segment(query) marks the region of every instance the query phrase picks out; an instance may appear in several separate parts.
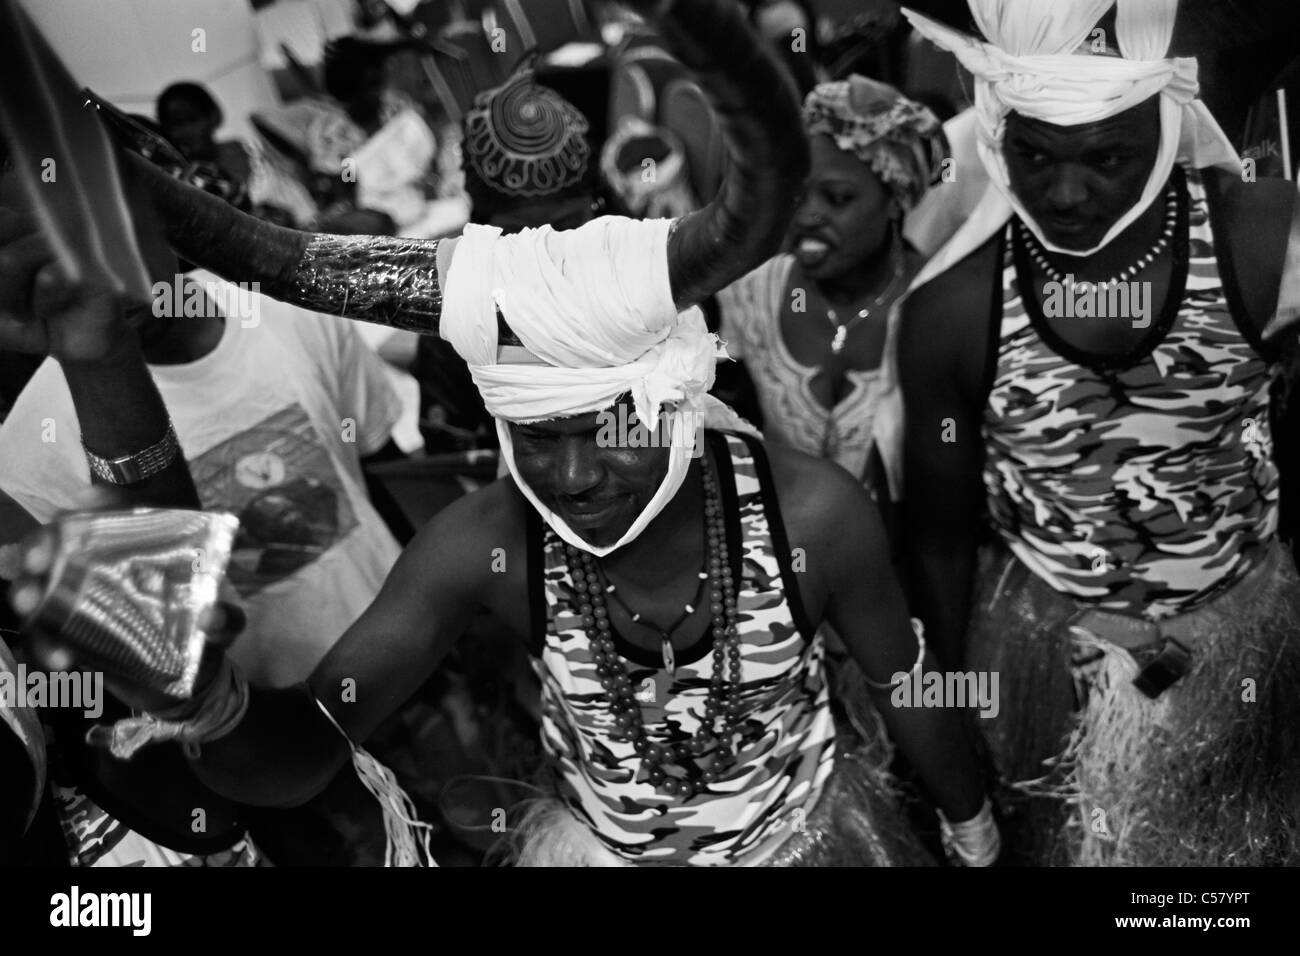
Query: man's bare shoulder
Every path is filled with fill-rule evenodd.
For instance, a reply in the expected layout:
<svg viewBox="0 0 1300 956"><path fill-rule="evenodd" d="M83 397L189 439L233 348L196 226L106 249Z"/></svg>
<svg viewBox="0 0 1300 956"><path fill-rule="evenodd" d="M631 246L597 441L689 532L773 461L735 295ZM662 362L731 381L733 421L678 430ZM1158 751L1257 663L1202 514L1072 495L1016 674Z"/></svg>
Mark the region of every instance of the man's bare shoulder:
<svg viewBox="0 0 1300 956"><path fill-rule="evenodd" d="M458 499L440 511L422 527L408 546L402 558L425 568L436 568L453 573L456 584L482 595L526 567L526 523L528 503L519 493L512 480L506 477Z"/></svg>
<svg viewBox="0 0 1300 956"><path fill-rule="evenodd" d="M999 243L997 237L993 237L959 261L926 282L910 294L903 308L904 321L932 326L967 321L977 312L988 313L991 307Z"/></svg>
<svg viewBox="0 0 1300 956"><path fill-rule="evenodd" d="M865 488L838 464L778 444L765 442L764 447L767 453L783 519L791 542L804 540L815 542L831 539L843 528L842 518L854 508L876 508Z"/></svg>
<svg viewBox="0 0 1300 956"><path fill-rule="evenodd" d="M1220 197L1224 203L1224 210L1235 228L1248 227L1252 220L1257 227L1260 222L1276 221L1283 225L1289 225L1297 197L1297 191L1294 183L1279 177L1268 177L1243 179L1241 175L1215 168L1202 174L1214 176Z"/></svg>
<svg viewBox="0 0 1300 956"><path fill-rule="evenodd" d="M998 251L1001 243L994 237L962 259L912 292L904 304L898 337L898 355L900 374L905 389L935 374L953 377L969 390L975 387L984 364L996 296L1000 294Z"/></svg>

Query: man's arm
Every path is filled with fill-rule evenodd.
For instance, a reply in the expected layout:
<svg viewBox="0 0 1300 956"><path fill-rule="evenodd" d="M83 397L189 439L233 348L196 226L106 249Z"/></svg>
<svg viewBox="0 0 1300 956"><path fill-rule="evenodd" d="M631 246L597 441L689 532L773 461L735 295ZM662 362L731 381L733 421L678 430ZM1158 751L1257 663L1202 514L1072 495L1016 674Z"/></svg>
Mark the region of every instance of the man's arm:
<svg viewBox="0 0 1300 956"><path fill-rule="evenodd" d="M929 641L941 666L954 670L961 665L977 546L983 515L981 411L983 402L993 256L982 250L916 292L908 302L900 327L899 364L905 418L901 549L905 580L912 612L924 622Z"/></svg>
<svg viewBox="0 0 1300 956"><path fill-rule="evenodd" d="M282 690L252 689L248 713L229 736L203 746L201 757L192 764L200 780L216 792L243 803L271 806L290 806L304 803L323 788L348 758L346 744L315 702L325 705L351 741L359 745L417 689L454 645L499 581L484 573L490 563L465 561L466 544L482 537L483 529L500 524L492 518L494 497L485 493L458 500L426 525L402 554L375 600L325 657L305 684Z"/></svg>
<svg viewBox="0 0 1300 956"><path fill-rule="evenodd" d="M171 426L170 417L148 369L135 332L123 327L118 346L93 359L59 359L72 397L85 446L97 455L109 459L135 455L161 441ZM142 506L201 509L201 503L183 454L178 448L169 466L139 481L125 485L111 484L117 500L125 506ZM92 473L92 481L100 485L106 483Z"/></svg>
<svg viewBox="0 0 1300 956"><path fill-rule="evenodd" d="M809 571L826 581L824 618L835 629L869 680L876 684L889 685L894 674L911 672L918 658L918 640L912 628L904 595L890 564L888 543L878 511L863 487L839 467L820 462L806 480L804 498L816 508L820 517L799 524L816 529L808 541ZM916 769L930 796L950 820L965 821L979 814L985 795L978 770L958 714L950 708L893 707L890 690L872 688L873 701L883 717L891 736ZM926 671L938 669L933 654L927 653L922 665Z"/></svg>
<svg viewBox="0 0 1300 956"><path fill-rule="evenodd" d="M1295 183L1272 176L1244 181L1241 175L1216 169L1204 172L1212 223L1216 233L1216 253L1234 312L1245 311L1237 317L1252 324L1270 344L1294 335L1300 312L1300 200Z"/></svg>
<svg viewBox="0 0 1300 956"><path fill-rule="evenodd" d="M60 271L50 240L38 229L34 215L0 207L0 347L52 356L61 366L70 389L85 445L99 456L112 459L137 454L163 440L171 421L146 365L136 333L129 325L121 296L86 282L72 281ZM153 475L131 485L114 485L124 506L139 505L200 508L199 500L185 461L178 449L170 465Z"/></svg>

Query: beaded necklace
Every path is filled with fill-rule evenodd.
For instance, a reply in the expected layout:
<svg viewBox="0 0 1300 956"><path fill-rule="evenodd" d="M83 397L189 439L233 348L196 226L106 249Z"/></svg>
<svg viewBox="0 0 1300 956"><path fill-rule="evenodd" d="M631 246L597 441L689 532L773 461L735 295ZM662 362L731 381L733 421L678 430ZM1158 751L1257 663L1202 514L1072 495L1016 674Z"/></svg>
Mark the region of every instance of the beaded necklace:
<svg viewBox="0 0 1300 956"><path fill-rule="evenodd" d="M728 562L725 520L715 477L706 457L702 463L707 558L700 580L708 582L713 644L713 673L699 726L689 742L664 745L649 741L638 701L625 665L614 645L605 594L614 592L593 555L566 544L567 565L581 602L578 608L584 630L592 646L596 672L616 721L615 740L632 742L646 779L662 794L688 799L716 779L736 761L732 740L740 718L741 662L740 638L736 622L736 585ZM701 756L713 745L716 757L709 768L702 770L689 758ZM672 649L665 652L666 664Z"/></svg>
<svg viewBox="0 0 1300 956"><path fill-rule="evenodd" d="M1090 293L1094 287L1103 288L1131 280L1152 263L1166 248L1173 236L1177 219L1177 193L1172 184L1167 192L1165 223L1161 234L1147 253L1112 278L1098 283L1076 282L1075 287L1085 293ZM1052 282L1063 283L1067 277L1049 262L1041 245L1022 220L1017 220L1017 228L1022 242L1033 261Z"/></svg>

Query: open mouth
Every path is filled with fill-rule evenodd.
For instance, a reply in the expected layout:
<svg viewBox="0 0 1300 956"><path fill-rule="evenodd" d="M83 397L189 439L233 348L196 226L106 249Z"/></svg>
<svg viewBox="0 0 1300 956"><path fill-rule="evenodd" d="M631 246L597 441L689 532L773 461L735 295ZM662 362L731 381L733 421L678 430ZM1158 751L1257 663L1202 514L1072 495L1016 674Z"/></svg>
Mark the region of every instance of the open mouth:
<svg viewBox="0 0 1300 956"><path fill-rule="evenodd" d="M795 253L803 266L814 266L824 261L831 251L831 245L823 240L811 237L803 237L795 244Z"/></svg>

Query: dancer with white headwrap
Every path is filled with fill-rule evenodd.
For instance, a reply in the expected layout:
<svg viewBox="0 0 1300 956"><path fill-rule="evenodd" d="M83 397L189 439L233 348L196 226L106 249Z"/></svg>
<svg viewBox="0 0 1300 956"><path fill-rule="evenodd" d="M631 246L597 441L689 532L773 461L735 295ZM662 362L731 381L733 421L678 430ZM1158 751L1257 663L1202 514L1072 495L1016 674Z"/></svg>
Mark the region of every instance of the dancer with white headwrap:
<svg viewBox="0 0 1300 956"><path fill-rule="evenodd" d="M1007 791L1011 856L1021 861L1099 864L1255 864L1300 862L1299 790L1300 579L1277 537L1277 475L1268 438L1270 388L1280 347L1295 337L1300 271L1300 220L1293 219L1294 185L1256 181L1197 97L1197 60L1167 55L1177 4L1172 0L1081 0L1046 4L1017 0L970 0L980 39L908 12L918 31L951 52L974 74L980 158L992 182L973 215L921 273L895 320L897 389L877 428L893 486L904 498L906 555L914 605L947 662L1001 674L1002 712L981 726Z"/></svg>
<svg viewBox="0 0 1300 956"><path fill-rule="evenodd" d="M793 94L730 0L678 0L645 5L680 57L699 71L723 118L733 163L716 203L679 222L602 218L567 233L545 227L509 236L485 225L435 249L295 234L236 218L163 179L157 193L188 253L227 270L256 269L281 294L334 304L345 313L439 330L464 359L496 424L511 475L443 510L410 544L376 600L303 685L284 690L247 689L236 676L200 674L190 712L171 710L147 732L187 742L198 777L242 803L289 805L309 797L432 670L476 618L527 645L543 688L543 745L550 776L540 799L505 821L520 863L717 865L920 864L928 859L895 808L884 771L885 741L855 741L831 717L819 625L831 623L854 654L881 705L930 662L921 628L907 614L876 511L859 483L834 466L793 452L765 448L726 407L708 397L720 348L693 304L773 253L807 162ZM956 714L943 708L881 706L889 732L944 815L947 847L965 865L989 865L999 853L999 834ZM117 686L144 710L157 697L122 674ZM40 591L48 569L29 554L26 588ZM75 633L48 636L78 654Z"/></svg>

